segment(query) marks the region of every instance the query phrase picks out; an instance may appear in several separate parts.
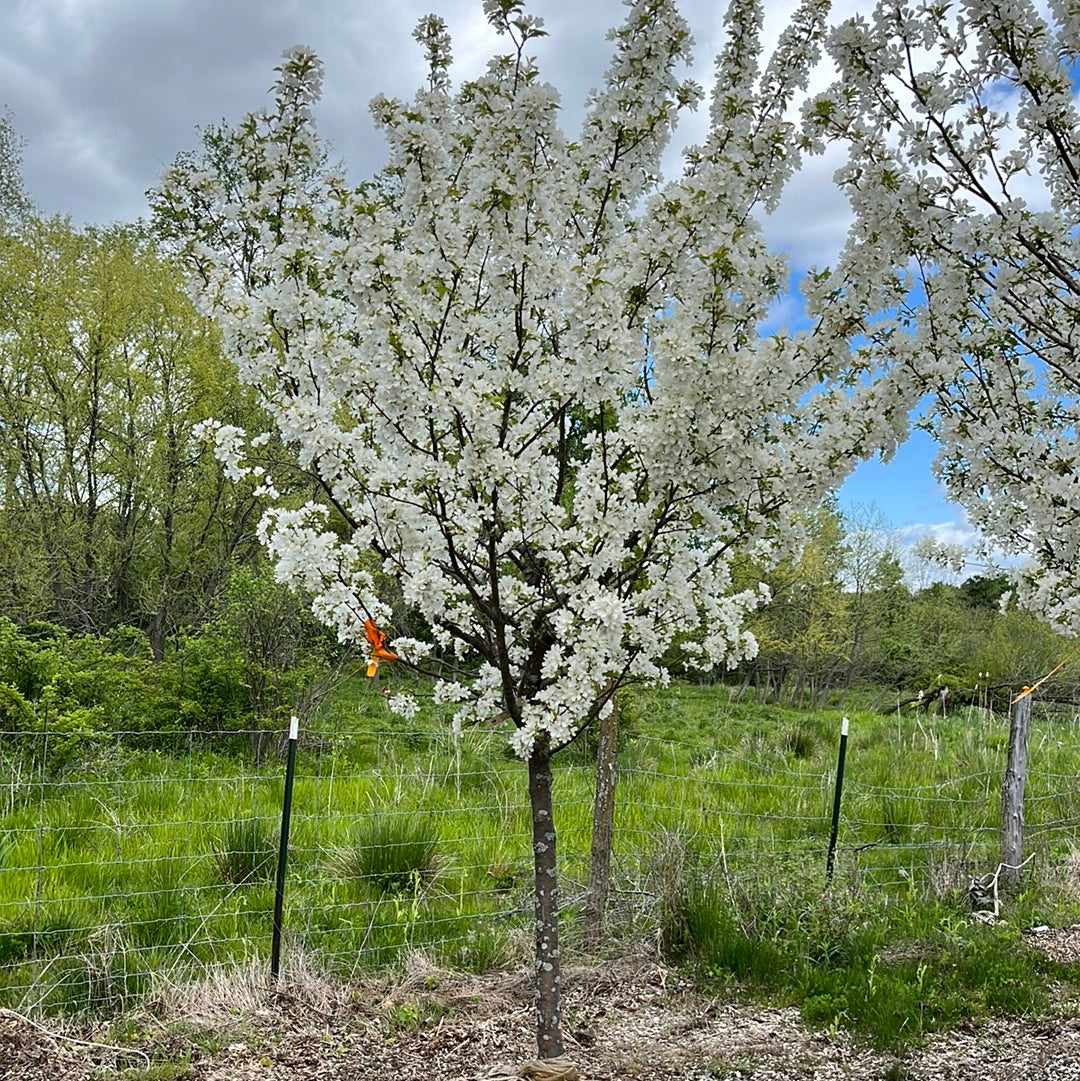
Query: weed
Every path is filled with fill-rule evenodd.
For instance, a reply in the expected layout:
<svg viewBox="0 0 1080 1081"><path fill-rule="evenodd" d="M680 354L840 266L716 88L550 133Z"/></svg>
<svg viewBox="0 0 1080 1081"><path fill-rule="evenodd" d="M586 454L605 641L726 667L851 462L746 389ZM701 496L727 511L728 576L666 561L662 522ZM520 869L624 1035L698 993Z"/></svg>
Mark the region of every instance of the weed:
<svg viewBox="0 0 1080 1081"><path fill-rule="evenodd" d="M405 1003L388 1007L383 1014L383 1023L389 1034L404 1034L416 1032L423 1026L421 1008L418 1003Z"/></svg>
<svg viewBox="0 0 1080 1081"><path fill-rule="evenodd" d="M756 1064L751 1056L739 1054L732 1056L727 1056L713 1060L708 1064L707 1069L708 1076L719 1081L740 1081L745 1078L752 1078L756 1070Z"/></svg>
<svg viewBox="0 0 1080 1081"><path fill-rule="evenodd" d="M788 752L798 759L811 759L816 746L816 734L806 723L799 723L787 730L785 745Z"/></svg>
<svg viewBox="0 0 1080 1081"><path fill-rule="evenodd" d="M646 887L658 900L658 919L659 945L663 953L675 957L682 955L688 949L693 936L694 902L692 879L696 872L695 863L688 838L681 833L663 831L659 836L646 868Z"/></svg>
<svg viewBox="0 0 1080 1081"><path fill-rule="evenodd" d="M513 961L517 952L514 944L505 932L486 926L472 927L463 939L450 943L444 955L446 962L455 968L472 973L483 974L506 969Z"/></svg>
<svg viewBox="0 0 1080 1081"><path fill-rule="evenodd" d="M105 927L86 952L60 958L42 967L40 981L33 991L36 1006L51 1012L76 1015L92 1012L99 1015L112 1015L129 1008L141 997L147 985L146 973L136 952L125 943L117 928Z"/></svg>
<svg viewBox="0 0 1080 1081"><path fill-rule="evenodd" d="M892 844L902 844L911 837L917 821L917 807L912 807L911 802L892 796L883 796L881 800L881 826L883 839Z"/></svg>
<svg viewBox="0 0 1080 1081"><path fill-rule="evenodd" d="M901 1059L897 1058L892 1061L885 1069L882 1075L881 1081L908 1081L910 1076L910 1072Z"/></svg>
<svg viewBox="0 0 1080 1081"><path fill-rule="evenodd" d="M197 903L196 899L188 897L186 891L176 888L163 888L130 898L125 920L128 935L135 944L144 948L166 947L185 941L197 932L198 924L191 911Z"/></svg>
<svg viewBox="0 0 1080 1081"><path fill-rule="evenodd" d="M97 1070L90 1075L92 1081L188 1081L196 1076L194 1068L188 1060L176 1063L161 1063L148 1066L131 1067L118 1070L111 1067Z"/></svg>
<svg viewBox="0 0 1080 1081"><path fill-rule="evenodd" d="M58 909L47 913L39 919L29 913L19 919L0 925L0 966L12 964L38 957L56 957L71 949L79 935L80 917L70 910Z"/></svg>
<svg viewBox="0 0 1080 1081"><path fill-rule="evenodd" d="M1048 1006L1045 989L1051 965L1023 947L1014 931L970 923L928 898L921 904L886 906L854 893L826 895L762 884L758 889L716 878L689 883L681 906L681 957L694 965L704 985L734 979L749 989L799 1003L805 1023L831 1029L850 1028L878 1048L898 1052L932 1032L951 1028L963 1020L994 1014L1034 1014Z"/></svg>
<svg viewBox="0 0 1080 1081"><path fill-rule="evenodd" d="M506 858L497 857L491 861L487 874L491 880L493 890L508 891L513 889L524 881L527 876L525 871L521 864Z"/></svg>

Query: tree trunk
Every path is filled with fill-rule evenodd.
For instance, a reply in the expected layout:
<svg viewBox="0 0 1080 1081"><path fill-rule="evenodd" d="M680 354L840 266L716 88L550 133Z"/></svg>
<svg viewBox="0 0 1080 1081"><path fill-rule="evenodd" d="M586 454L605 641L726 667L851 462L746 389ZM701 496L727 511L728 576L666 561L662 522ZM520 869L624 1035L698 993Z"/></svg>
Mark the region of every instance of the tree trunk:
<svg viewBox="0 0 1080 1081"><path fill-rule="evenodd" d="M766 670L765 677L765 701L770 702L778 702L780 697L782 681L780 677L771 667Z"/></svg>
<svg viewBox="0 0 1080 1081"><path fill-rule="evenodd" d="M806 676L804 671L800 668L795 679L794 686L790 692L789 705L794 708L802 708L803 693L806 682ZM811 695L812 698L814 691L814 681L812 676L810 681Z"/></svg>
<svg viewBox="0 0 1080 1081"><path fill-rule="evenodd" d="M549 747L546 736L535 745L528 763L530 801L532 817L535 883L535 997L537 1013L537 1045L539 1058L543 1059L561 1056L564 1052L561 1019L561 977L558 938L558 891L556 861L556 833L552 813L552 778Z"/></svg>
<svg viewBox="0 0 1080 1081"><path fill-rule="evenodd" d="M748 668L740 686L734 697L734 702L742 702L746 696L751 685L753 677L753 672L752 668Z"/></svg>
<svg viewBox="0 0 1080 1081"><path fill-rule="evenodd" d="M613 697L610 715L600 718L599 727L590 862L590 874L584 909L585 925L584 946L589 950L595 950L601 944L605 911L609 892L614 823L615 795L617 774L618 707Z"/></svg>
<svg viewBox="0 0 1080 1081"><path fill-rule="evenodd" d="M1003 882L1009 886L1017 886L1021 873L1019 869L1023 861L1024 816L1024 793L1026 781L1029 736L1032 710L1032 695L1027 693L1012 705L1006 769L1002 787L1002 846Z"/></svg>
<svg viewBox="0 0 1080 1081"><path fill-rule="evenodd" d="M159 605L152 617L148 631L148 638L154 661L159 662L164 661L166 636L166 614L163 605Z"/></svg>

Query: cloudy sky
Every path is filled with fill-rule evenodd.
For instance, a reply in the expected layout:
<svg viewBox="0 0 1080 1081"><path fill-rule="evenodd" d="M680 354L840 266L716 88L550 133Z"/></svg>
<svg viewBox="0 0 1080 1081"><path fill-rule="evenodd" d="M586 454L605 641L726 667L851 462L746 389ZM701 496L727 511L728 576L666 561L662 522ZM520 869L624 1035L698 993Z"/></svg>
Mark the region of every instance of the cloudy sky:
<svg viewBox="0 0 1080 1081"><path fill-rule="evenodd" d="M355 179L371 174L382 163L382 145L368 118L367 103L377 92L409 97L423 82L423 61L410 32L420 16L435 9L447 20L454 40L455 76L477 74L499 44L483 18L480 0L0 0L0 105L8 108L24 141L24 176L30 195L42 212L70 215L78 223L129 221L145 214L145 194L178 151L197 145L197 127L225 119L233 121L265 103L283 49L300 42L314 47L326 65L324 99L318 112L320 128ZM620 0L532 0L528 9L544 18L549 35L534 48L544 74L561 91L566 128L576 127L586 92L600 82L609 52L604 33L622 17ZM915 439L887 466L863 465L841 493L844 504L875 505L907 540L929 531L955 541L966 533L961 510L945 502L929 471L930 441ZM828 261L841 244L846 221L843 203L830 187L831 164L820 160L802 173L768 226L771 239L789 253L795 268ZM708 88L712 59L720 43L722 5L713 0L682 0L697 41L695 77ZM795 6L788 0L766 0L766 38L779 34ZM697 141L702 133L692 117L682 128L681 144ZM859 8L858 0L836 0L833 14L847 14Z"/></svg>

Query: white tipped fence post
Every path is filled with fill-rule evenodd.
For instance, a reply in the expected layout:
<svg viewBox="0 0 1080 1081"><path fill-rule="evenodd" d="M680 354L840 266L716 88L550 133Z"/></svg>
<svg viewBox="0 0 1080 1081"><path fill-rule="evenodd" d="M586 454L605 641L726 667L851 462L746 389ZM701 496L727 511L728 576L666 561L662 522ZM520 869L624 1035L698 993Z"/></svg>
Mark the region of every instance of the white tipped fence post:
<svg viewBox="0 0 1080 1081"><path fill-rule="evenodd" d="M829 842L826 869L826 880L831 881L833 876L835 855L838 833L847 741L849 729L849 719L845 716L842 720L835 785L830 838Z"/></svg>
<svg viewBox="0 0 1080 1081"><path fill-rule="evenodd" d="M286 772L277 867L273 916L271 971L272 978L277 980L280 970L283 906L291 811L296 751L298 739L298 717L294 715L290 721L286 766Z"/></svg>

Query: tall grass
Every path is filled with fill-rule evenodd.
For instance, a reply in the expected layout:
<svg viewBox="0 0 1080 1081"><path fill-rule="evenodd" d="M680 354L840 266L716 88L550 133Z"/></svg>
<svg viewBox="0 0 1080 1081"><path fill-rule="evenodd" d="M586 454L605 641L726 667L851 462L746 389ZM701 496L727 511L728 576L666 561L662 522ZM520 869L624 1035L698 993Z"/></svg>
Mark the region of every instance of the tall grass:
<svg viewBox="0 0 1080 1081"><path fill-rule="evenodd" d="M257 817L229 820L222 826L221 831L214 843L214 864L221 879L225 884L241 885L269 880L273 877L278 847L270 825Z"/></svg>
<svg viewBox="0 0 1080 1081"><path fill-rule="evenodd" d="M420 893L431 885L439 870L438 839L430 819L390 812L367 821L349 846L334 853L333 867L341 877L380 894Z"/></svg>
<svg viewBox="0 0 1080 1081"><path fill-rule="evenodd" d="M3 751L24 765L0 802L0 1006L68 1010L121 1008L156 975L238 963L268 955L273 871L283 786L280 763L253 764L237 752L236 732L227 733L229 753L208 752L204 734L175 755L99 740L98 749L45 783L11 736ZM795 971L786 941L802 941L803 982L775 990L810 1001L806 1016L824 1024L873 1012L874 995L849 1002L814 967L804 944L837 916L811 904L823 873L840 717L733 701L726 687L685 685L642 693L626 707L616 818L612 931L616 937L662 944L708 978L760 983L780 962ZM524 766L505 752L505 733L473 730L454 740L445 714L432 704L407 726L390 718L369 684L345 685L314 729L301 733L286 900L286 945L345 973L395 963L417 948L449 964L484 970L519 955L531 925L531 856ZM853 710L836 879L851 929L871 920L866 939L835 937L837 957L865 969L876 955L875 988L902 961L888 951L937 940L898 921L896 914L925 907L939 923L963 919L968 878L996 866L998 795L1008 726L991 715L882 714ZM1080 746L1079 722L1045 713L1035 719L1027 819L1036 866L1051 872L1073 859L1072 824L1080 819L1080 793L1073 782ZM591 748L585 743L556 763L555 800L569 945L588 870L593 769ZM1057 873L1057 886L1030 890L1023 911L1034 923L1080 919L1074 881ZM771 896L788 898L785 911L758 911ZM968 994L996 1009L992 993L965 986ZM1026 970L1014 979L1029 988L1046 980Z"/></svg>

